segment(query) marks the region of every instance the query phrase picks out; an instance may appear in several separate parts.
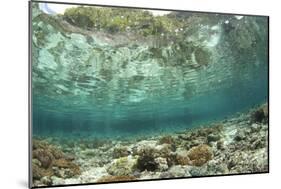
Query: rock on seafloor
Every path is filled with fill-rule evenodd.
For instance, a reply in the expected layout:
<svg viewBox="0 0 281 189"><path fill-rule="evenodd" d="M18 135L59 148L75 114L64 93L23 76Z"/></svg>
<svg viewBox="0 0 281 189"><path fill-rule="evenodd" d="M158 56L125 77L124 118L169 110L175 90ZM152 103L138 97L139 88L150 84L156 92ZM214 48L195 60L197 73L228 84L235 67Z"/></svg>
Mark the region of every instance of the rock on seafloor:
<svg viewBox="0 0 281 189"><path fill-rule="evenodd" d="M247 112L225 120L221 122L186 130L179 133L169 133L169 135L165 135L150 137L145 137L139 140L130 139L106 141L96 139L82 142L78 141L62 143L60 139L34 139L33 146L33 157L32 161L33 179L34 186L45 186L69 184L90 183L120 182L136 180L158 179L165 178L176 178L200 176L263 172L268 172L268 114L266 114L265 105ZM98 145L89 145L94 142L100 143Z"/></svg>

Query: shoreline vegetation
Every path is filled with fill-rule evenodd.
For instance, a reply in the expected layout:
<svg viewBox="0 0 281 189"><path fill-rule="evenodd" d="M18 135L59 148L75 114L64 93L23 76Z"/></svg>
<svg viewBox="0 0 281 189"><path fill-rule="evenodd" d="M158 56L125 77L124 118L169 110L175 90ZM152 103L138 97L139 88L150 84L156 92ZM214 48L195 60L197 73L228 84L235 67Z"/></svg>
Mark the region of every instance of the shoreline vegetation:
<svg viewBox="0 0 281 189"><path fill-rule="evenodd" d="M67 184L99 183L153 179L218 175L263 172L268 172L268 104L263 104L257 108L253 109L246 113L242 113L234 117L222 121L198 128L191 129L178 133L174 133L146 138L139 140L103 140L93 139L93 141L85 141L77 140L61 141L54 138L37 138L33 140L33 157L32 162L33 182L33 186L51 186Z"/></svg>
<svg viewBox="0 0 281 189"><path fill-rule="evenodd" d="M263 19L256 17L238 17L234 15L211 14L205 13L181 12L170 11L170 13L163 15L154 15L149 11L140 9L122 8L99 7L93 6L82 6L66 9L64 14L51 15L44 13L39 9L37 4L33 3L33 7L34 13L33 18L39 17L34 21L42 19L50 24L63 34L64 33L79 33L87 36L96 35L106 36L109 38L117 38L125 35L132 42L137 40L140 41L148 42L153 39L173 41L175 43L180 43L185 40L186 36L193 35L194 32L198 32L203 25L210 27L218 25L222 25L225 32L229 33L228 37L232 40L238 40L237 42L242 43L239 46L245 45L246 40L251 45L251 41L257 39L262 40L256 31L257 23L262 24L266 24ZM243 38L237 38L238 32L243 32L246 34L251 33L255 36ZM243 24L241 26L241 18L250 23L251 28ZM192 40L189 45L199 46L199 43L192 44ZM259 29L267 30L267 28L265 27ZM166 44L164 43L165 46L171 45L170 43Z"/></svg>
<svg viewBox="0 0 281 189"><path fill-rule="evenodd" d="M143 29L133 26L131 22L121 22L120 26L113 21L106 25L107 20L103 17L114 17L119 18L122 11L105 11L111 8L79 7L66 10L65 15L48 15L39 10L37 3L33 3L33 17L32 21L33 27L32 47L33 55L33 78L34 92L40 96L62 94L67 96L76 94L97 96L95 104L100 103L98 98L106 96L111 102L117 99L110 99L116 95L108 96L107 88L97 94L96 83L106 87L110 85L110 91L120 91L115 89L125 88L121 84L127 81L129 87L144 91L143 99L147 99L149 95L153 97L158 93L164 94L168 91L158 88L146 90L144 85L150 84L152 80L159 81L160 85L168 86L175 91L180 91L182 98L188 99L205 90L210 86L221 85L229 85L225 78L219 78L210 85L208 84L204 87L199 87L206 83L199 79L207 67L220 66L217 71L234 72L241 69L246 70L243 64L252 65L256 69L258 64L264 64L267 51L263 36L267 31L266 20L253 17L246 17L239 19L232 15L213 15L209 17L204 14L196 14L185 12L175 12L161 16L153 16L149 12L146 20L140 17L146 11L125 9L126 16L146 25ZM91 23L90 26L97 24L99 28L88 28L78 27L82 18ZM65 75L63 80L52 82L52 78L63 78L56 68L63 70ZM161 22L161 31L155 33L153 23ZM128 91L126 99L139 100L134 98L137 94L130 94L135 92ZM112 24L119 28L109 33ZM171 25L176 18L181 25ZM130 31L123 31L127 24L131 27ZM104 19L97 23L98 15ZM94 84L88 85L91 80L97 80ZM149 28L146 36L141 34ZM51 61L47 61L45 57L49 57ZM78 87L74 85L78 81ZM139 35L133 31L140 32ZM170 78L175 81L170 82ZM102 25L106 28L101 29Z"/></svg>

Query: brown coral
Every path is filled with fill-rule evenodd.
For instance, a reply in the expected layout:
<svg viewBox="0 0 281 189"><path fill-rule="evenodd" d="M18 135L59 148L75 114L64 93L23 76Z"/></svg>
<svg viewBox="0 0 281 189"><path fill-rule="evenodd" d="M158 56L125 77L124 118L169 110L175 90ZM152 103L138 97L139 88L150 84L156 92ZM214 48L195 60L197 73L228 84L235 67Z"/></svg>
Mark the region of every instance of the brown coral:
<svg viewBox="0 0 281 189"><path fill-rule="evenodd" d="M129 181L136 180L136 177L132 176L104 176L102 177L96 181L101 183L108 182L116 182L125 181Z"/></svg>
<svg viewBox="0 0 281 189"><path fill-rule="evenodd" d="M38 159L41 164L42 167L46 169L48 169L52 164L55 159L65 158L66 157L62 151L55 147L49 144L45 141L41 141L37 139L34 139L33 142L33 150L32 155L33 159Z"/></svg>
<svg viewBox="0 0 281 189"><path fill-rule="evenodd" d="M182 165L187 165L191 162L190 161L188 157L177 156L176 159L177 164Z"/></svg>
<svg viewBox="0 0 281 189"><path fill-rule="evenodd" d="M260 123L263 122L263 123L268 121L268 105L267 103L262 105L254 111L252 112L251 117L252 122L256 123Z"/></svg>
<svg viewBox="0 0 281 189"><path fill-rule="evenodd" d="M161 144L173 144L174 142L173 138L170 136L162 136L164 137L160 138L158 143Z"/></svg>
<svg viewBox="0 0 281 189"><path fill-rule="evenodd" d="M32 175L33 179L37 180L35 179L39 180L45 176L49 176L49 177L53 175L54 174L52 170L53 169L44 169L38 166L37 164L33 163L32 164Z"/></svg>
<svg viewBox="0 0 281 189"><path fill-rule="evenodd" d="M46 169L50 167L54 158L54 157L50 151L46 149L37 149L33 151L32 155L34 159L38 159L42 166L42 167Z"/></svg>
<svg viewBox="0 0 281 189"><path fill-rule="evenodd" d="M72 157L70 158L67 156L60 150L56 147L50 144L45 141L35 139L33 140L32 165L32 174L33 180L39 180L43 178L44 177L48 178L54 175L61 177L72 177L81 173L80 170L79 166L72 162L73 158ZM64 174L57 174L61 172Z"/></svg>
<svg viewBox="0 0 281 189"><path fill-rule="evenodd" d="M33 139L32 144L33 150L45 148L47 146L49 145L44 141L39 140L37 139Z"/></svg>
<svg viewBox="0 0 281 189"><path fill-rule="evenodd" d="M67 167L70 171L69 175L72 176L78 175L82 173L81 172L79 166L72 162L68 160L64 159L57 159L59 160L55 160L53 164L53 167L64 168L66 169Z"/></svg>
<svg viewBox="0 0 281 189"><path fill-rule="evenodd" d="M196 146L192 148L188 151L188 156L190 160L190 165L199 166L201 166L213 158L213 153L211 147L205 144L200 144L202 145Z"/></svg>
<svg viewBox="0 0 281 189"><path fill-rule="evenodd" d="M125 146L121 146L114 148L113 153L113 157L116 158L124 157L129 155L130 153L129 149Z"/></svg>

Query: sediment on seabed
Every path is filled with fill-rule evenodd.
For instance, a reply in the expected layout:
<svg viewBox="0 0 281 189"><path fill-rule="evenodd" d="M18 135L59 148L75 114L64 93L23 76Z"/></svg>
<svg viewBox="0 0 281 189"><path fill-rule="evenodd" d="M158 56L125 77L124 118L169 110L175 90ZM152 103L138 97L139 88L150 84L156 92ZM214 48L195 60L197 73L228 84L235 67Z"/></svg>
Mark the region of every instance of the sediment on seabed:
<svg viewBox="0 0 281 189"><path fill-rule="evenodd" d="M33 157L32 161L33 181L33 186L45 186L69 184L96 183L154 179L185 177L232 174L262 172L268 172L268 105L264 104L259 107L219 122L175 133L135 140L106 140L96 139L84 141L80 140L62 140L55 138L46 138L34 137L33 144Z"/></svg>

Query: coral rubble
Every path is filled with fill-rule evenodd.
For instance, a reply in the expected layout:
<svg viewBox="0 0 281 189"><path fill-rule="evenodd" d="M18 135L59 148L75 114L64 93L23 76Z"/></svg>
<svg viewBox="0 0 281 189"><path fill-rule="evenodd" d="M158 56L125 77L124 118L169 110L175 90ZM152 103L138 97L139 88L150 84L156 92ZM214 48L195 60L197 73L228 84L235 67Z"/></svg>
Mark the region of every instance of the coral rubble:
<svg viewBox="0 0 281 189"><path fill-rule="evenodd" d="M54 145L41 139L34 139L33 144L33 154L32 165L34 185L42 186L51 185L86 183L96 183L115 182L161 178L189 177L196 176L216 175L234 173L243 173L264 172L268 172L268 160L267 153L268 145L267 141L268 131L268 114L266 108L266 104L262 106L232 118L229 118L219 123L186 130L180 133L154 137L149 137L138 140L118 140L101 143L95 148L79 141L72 143L64 143L64 148L72 147L74 154L65 154ZM253 120L256 116L263 119L257 119Z"/></svg>

